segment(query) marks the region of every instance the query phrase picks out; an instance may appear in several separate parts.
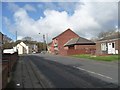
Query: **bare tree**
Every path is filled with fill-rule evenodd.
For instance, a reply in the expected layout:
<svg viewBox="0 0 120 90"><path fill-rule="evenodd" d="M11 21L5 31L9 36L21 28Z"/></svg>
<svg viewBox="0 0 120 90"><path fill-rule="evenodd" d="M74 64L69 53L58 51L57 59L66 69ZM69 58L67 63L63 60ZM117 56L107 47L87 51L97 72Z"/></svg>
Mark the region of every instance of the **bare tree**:
<svg viewBox="0 0 120 90"><path fill-rule="evenodd" d="M33 39L32 38L27 36L27 37L22 38L23 41L32 41Z"/></svg>

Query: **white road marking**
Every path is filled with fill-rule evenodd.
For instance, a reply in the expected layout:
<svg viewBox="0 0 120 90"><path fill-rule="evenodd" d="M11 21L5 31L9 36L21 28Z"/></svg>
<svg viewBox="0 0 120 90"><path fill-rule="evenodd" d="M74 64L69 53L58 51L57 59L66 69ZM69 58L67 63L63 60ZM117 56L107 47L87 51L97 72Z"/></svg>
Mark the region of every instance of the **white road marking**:
<svg viewBox="0 0 120 90"><path fill-rule="evenodd" d="M81 70L94 74L104 77L109 79L113 79L111 77L98 73L84 69L79 67L73 66L73 67L78 69Z"/></svg>

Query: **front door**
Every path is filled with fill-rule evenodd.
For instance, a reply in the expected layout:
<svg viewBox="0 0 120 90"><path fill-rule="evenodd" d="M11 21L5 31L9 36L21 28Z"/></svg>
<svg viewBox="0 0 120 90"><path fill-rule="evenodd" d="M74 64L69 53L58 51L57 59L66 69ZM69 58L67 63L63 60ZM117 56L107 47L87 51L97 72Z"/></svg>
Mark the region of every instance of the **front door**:
<svg viewBox="0 0 120 90"><path fill-rule="evenodd" d="M111 42L109 43L108 44L108 54L115 54L115 42Z"/></svg>

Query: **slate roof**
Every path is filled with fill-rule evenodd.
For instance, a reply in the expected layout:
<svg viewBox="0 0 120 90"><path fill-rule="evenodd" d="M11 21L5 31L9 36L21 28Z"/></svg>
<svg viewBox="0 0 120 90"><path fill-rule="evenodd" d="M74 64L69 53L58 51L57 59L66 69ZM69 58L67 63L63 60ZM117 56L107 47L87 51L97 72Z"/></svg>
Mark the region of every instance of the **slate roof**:
<svg viewBox="0 0 120 90"><path fill-rule="evenodd" d="M120 38L120 33L115 33L117 34L110 35L98 40L99 41L107 40L116 39Z"/></svg>
<svg viewBox="0 0 120 90"><path fill-rule="evenodd" d="M49 45L49 46L53 43L51 42L47 44Z"/></svg>
<svg viewBox="0 0 120 90"><path fill-rule="evenodd" d="M95 45L95 43L87 39L80 37L76 38L74 38L70 39L66 44L63 45L65 46L78 45Z"/></svg>

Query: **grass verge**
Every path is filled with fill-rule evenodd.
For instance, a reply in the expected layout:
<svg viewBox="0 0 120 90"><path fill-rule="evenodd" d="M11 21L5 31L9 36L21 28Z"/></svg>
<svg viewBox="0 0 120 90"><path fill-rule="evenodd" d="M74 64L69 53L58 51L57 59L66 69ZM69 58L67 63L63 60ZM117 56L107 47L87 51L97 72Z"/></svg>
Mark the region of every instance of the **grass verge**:
<svg viewBox="0 0 120 90"><path fill-rule="evenodd" d="M80 55L72 55L72 57L80 58L84 58L89 59L103 61L115 61L119 60L118 57L118 55L111 55L101 56L97 56L89 54L82 54Z"/></svg>

